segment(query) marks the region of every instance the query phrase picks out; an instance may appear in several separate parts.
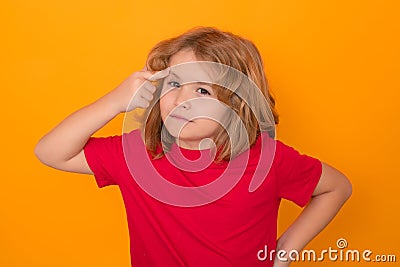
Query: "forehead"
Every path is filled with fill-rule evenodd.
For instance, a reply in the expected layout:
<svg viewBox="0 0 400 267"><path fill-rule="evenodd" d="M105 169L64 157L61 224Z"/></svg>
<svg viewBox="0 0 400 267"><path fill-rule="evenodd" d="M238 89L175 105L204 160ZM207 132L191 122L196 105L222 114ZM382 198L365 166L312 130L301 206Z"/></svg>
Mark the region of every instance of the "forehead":
<svg viewBox="0 0 400 267"><path fill-rule="evenodd" d="M199 60L194 53L192 49L183 49L171 56L169 62L170 73L169 76L170 77L178 78L181 83L202 82L211 83L215 83L216 79L216 70L214 65L213 67L214 62L207 62Z"/></svg>
<svg viewBox="0 0 400 267"><path fill-rule="evenodd" d="M183 84L186 83L201 82L213 84L216 83L215 75L213 73L212 69L203 62L185 62L170 67L169 77L171 78L178 79L179 82Z"/></svg>
<svg viewBox="0 0 400 267"><path fill-rule="evenodd" d="M188 62L197 61L199 61L198 60L194 53L192 49L185 49L179 51L170 57L169 61L169 65L170 67L176 65Z"/></svg>

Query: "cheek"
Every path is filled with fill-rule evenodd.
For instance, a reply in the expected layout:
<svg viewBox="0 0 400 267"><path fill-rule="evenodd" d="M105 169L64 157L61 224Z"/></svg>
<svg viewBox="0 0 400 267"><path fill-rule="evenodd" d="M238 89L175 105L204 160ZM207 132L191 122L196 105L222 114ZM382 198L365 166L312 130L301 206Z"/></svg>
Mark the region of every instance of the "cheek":
<svg viewBox="0 0 400 267"><path fill-rule="evenodd" d="M193 114L194 114L210 118L211 119L207 120L210 124L215 123L215 124L219 124L226 115L229 108L229 107L226 106L216 98L210 99L212 98L199 98L201 99L196 99L196 101L192 106L192 110Z"/></svg>
<svg viewBox="0 0 400 267"><path fill-rule="evenodd" d="M172 109L172 102L171 97L168 97L168 95L165 95L161 97L159 102L160 108L160 112L163 120L165 120L165 117L169 114Z"/></svg>
<svg viewBox="0 0 400 267"><path fill-rule="evenodd" d="M196 126L197 126L204 131L209 133L213 133L218 129L219 129L220 124L216 121L211 119L209 119L200 118L196 120Z"/></svg>

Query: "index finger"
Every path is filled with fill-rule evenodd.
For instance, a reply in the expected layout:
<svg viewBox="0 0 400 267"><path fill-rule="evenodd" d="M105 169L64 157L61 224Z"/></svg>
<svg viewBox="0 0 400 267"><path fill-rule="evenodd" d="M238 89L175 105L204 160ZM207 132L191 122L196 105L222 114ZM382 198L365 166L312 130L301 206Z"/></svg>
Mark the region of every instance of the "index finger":
<svg viewBox="0 0 400 267"><path fill-rule="evenodd" d="M154 81L167 77L169 75L170 69L168 66L167 68L156 73L147 79L150 81Z"/></svg>

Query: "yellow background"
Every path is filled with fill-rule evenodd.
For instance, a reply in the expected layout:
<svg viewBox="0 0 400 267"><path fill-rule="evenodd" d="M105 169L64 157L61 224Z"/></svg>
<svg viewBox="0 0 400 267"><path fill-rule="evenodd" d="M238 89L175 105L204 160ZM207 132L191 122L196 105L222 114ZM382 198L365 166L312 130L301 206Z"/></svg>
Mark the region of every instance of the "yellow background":
<svg viewBox="0 0 400 267"><path fill-rule="evenodd" d="M50 266L129 266L129 238L123 203L117 187L98 190L93 177L56 171L40 164L33 154L33 148L38 139L70 113L96 99L115 87L132 72L142 68L148 52L155 43L198 25L213 26L239 34L254 41L263 55L271 87L276 96L281 123L278 129L278 138L301 151L330 163L347 174L353 185L353 195L337 217L307 248L319 251L331 247L336 249L337 238L346 238L349 249L370 249L376 254L396 254L400 262L399 199L399 151L400 41L399 2L395 0L369 1L272 0L262 1L96 1L2 0L0 9L1 35L1 115L0 162L1 166L0 207L0 266L8 267L21 266L39 267ZM299 208L285 201L280 212L279 231L283 231L298 214ZM119 134L122 128L121 116L102 129L99 135ZM325 261L318 266L346 266L355 264ZM313 266L318 264L298 263L293 266ZM379 264L390 267L396 264Z"/></svg>

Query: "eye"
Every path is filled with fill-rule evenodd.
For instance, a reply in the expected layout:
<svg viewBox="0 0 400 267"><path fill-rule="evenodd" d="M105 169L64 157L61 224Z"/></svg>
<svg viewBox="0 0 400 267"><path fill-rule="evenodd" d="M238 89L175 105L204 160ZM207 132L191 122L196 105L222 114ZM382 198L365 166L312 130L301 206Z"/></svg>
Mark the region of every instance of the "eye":
<svg viewBox="0 0 400 267"><path fill-rule="evenodd" d="M167 83L168 85L172 87L179 88L181 86L178 82L174 81L171 81Z"/></svg>
<svg viewBox="0 0 400 267"><path fill-rule="evenodd" d="M201 88L199 88L195 91L203 95L211 95L209 91L205 89L200 87Z"/></svg>

